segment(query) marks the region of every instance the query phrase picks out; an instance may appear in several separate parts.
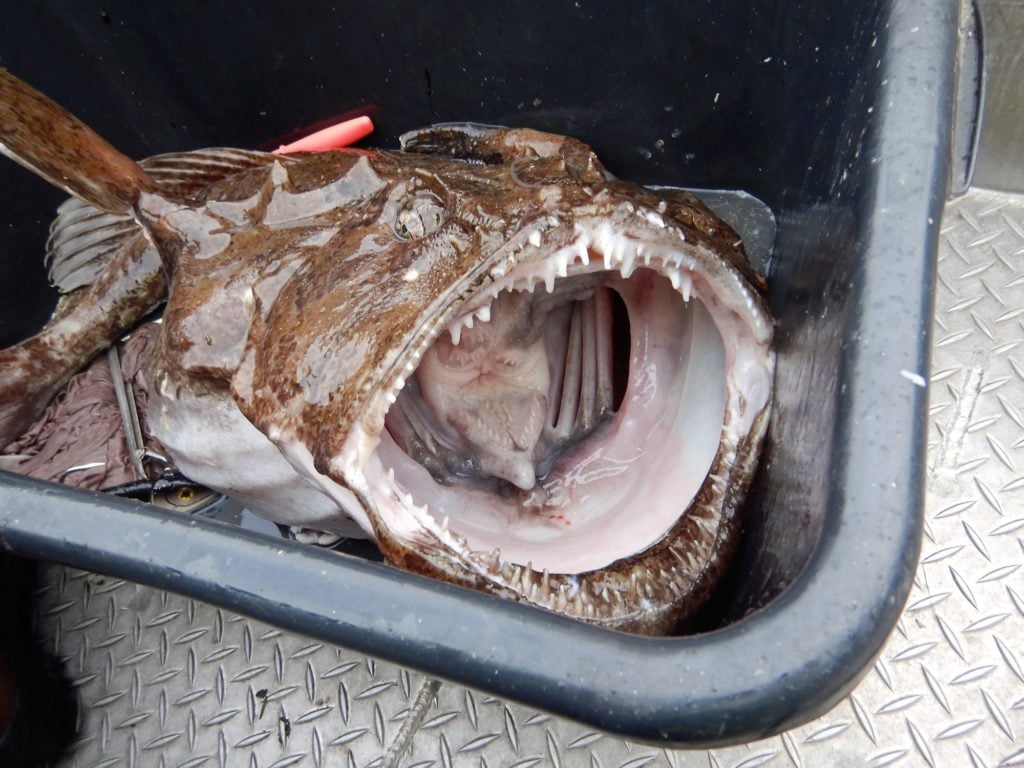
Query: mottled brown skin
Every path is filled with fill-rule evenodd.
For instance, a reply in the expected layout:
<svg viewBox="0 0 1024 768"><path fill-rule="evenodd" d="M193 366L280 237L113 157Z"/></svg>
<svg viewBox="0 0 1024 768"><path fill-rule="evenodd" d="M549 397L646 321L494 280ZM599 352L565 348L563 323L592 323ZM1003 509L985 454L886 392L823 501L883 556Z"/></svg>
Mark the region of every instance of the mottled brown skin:
<svg viewBox="0 0 1024 768"><path fill-rule="evenodd" d="M162 186L65 112L0 69L0 139L14 157L101 209L132 215L140 229L95 284L73 296L60 316L32 340L0 353L0 445L14 438L71 374L140 319L166 294L163 325L152 366L151 387L230 396L247 419L278 445L301 444L310 451L316 470L351 490L367 511L376 503L335 460L359 433L374 437L384 429L381 395L393 391L410 351L437 336L466 299L490 283L490 269L500 263L523 265L573 241L573 221L606 221L627 234L637 229L636 208L657 209L688 243L702 245L759 286L736 234L686 192L656 193L611 179L589 147L576 140L533 131L467 126L440 126L409 135L402 152L348 150L284 158L266 155L263 164L196 187ZM765 419L763 413L730 467L719 456L697 500L666 536L648 550L588 574L544 576L546 589L577 580L583 599L557 609L595 623L648 632L667 632L705 596L722 568L735 537L735 509L751 477ZM486 580L474 575L453 553L396 539L371 513L378 545L393 564L523 600L523 575ZM424 202L441 210L439 224L421 237L398 232L402 212ZM525 230L539 227L543 232L543 254L525 248ZM74 332L65 330L70 317L78 323Z"/></svg>
<svg viewBox="0 0 1024 768"><path fill-rule="evenodd" d="M166 282L159 254L141 237L123 250L112 263L112 269L97 282L65 299L55 318L43 331L20 344L0 351L0 436L0 448L12 441L30 425L73 373L85 366L95 355L109 347L111 342L135 326L140 319L157 308L165 295Z"/></svg>
<svg viewBox="0 0 1024 768"><path fill-rule="evenodd" d="M456 164L443 157L411 154L335 152L301 157L281 165L285 173L262 168L211 187L209 199L254 201L243 229L215 256L202 247L180 253L165 316L162 352L158 367L173 384L191 388L230 389L243 413L262 431L282 444L295 440L310 448L316 469L348 486L348 480L330 464L355 428L374 435L384 429L382 421L367 422L368 402L401 372L394 362L397 353L449 320L432 308L447 297L471 294L487 282L488 255L549 212L559 212L566 224L545 233L546 249L554 250L571 236L571 222L581 209L597 206L597 215L612 215L623 200L653 208L665 198L608 178L593 152L579 142L526 131L499 131L470 143L462 139L455 149L485 164ZM630 630L664 634L702 602L724 567L735 538L736 508L753 474L760 429L741 447L739 460L726 468L719 457L711 472L726 478L721 489L704 488L692 507L663 540L644 552L582 577L553 574L547 578L553 589L573 578L595 600L592 615L584 606L578 617ZM737 235L691 194L672 193L666 212L688 239L727 257L754 280ZM376 540L391 563L474 588L496 589L462 568L453 567L450 552L412 547L378 525ZM404 241L396 237L387 207L408 199L417 178L444 201L444 220L435 232L419 240ZM345 185L349 198L314 220L284 231L261 222L278 196L321 191ZM200 206L185 220L191 232L231 229L227 222ZM303 250L297 243L336 224L341 229L323 245ZM281 269L295 269L281 291L264 296ZM315 356L321 368L310 370L309 350L332 351L332 357ZM414 263L423 277L411 284L402 278ZM202 336L189 330L189 322L203 316ZM561 195L556 206L543 201L553 188ZM438 149L438 142L415 143L414 149ZM249 285L256 295L250 308L243 297ZM517 600L520 592L511 588L498 592ZM664 570L664 583L649 578ZM609 200L593 203L603 189ZM360 498L369 509L374 499ZM723 508L718 492L728 496Z"/></svg>
<svg viewBox="0 0 1024 768"><path fill-rule="evenodd" d="M180 247L167 306L160 367L177 383L232 389L244 414L264 433L283 426L311 450L317 470L330 475L329 460L340 452L370 396L401 373L388 370L399 351L445 321L432 306L442 299L468 295L487 283L488 254L549 212L562 212L567 222L603 188L615 193L620 183L608 183L594 154L577 164L582 145L572 138L555 145L551 137L533 132L514 132L536 134L543 149L558 148L553 157L522 158L514 178L508 156L501 165L456 164L435 156L382 152L328 152L281 162L288 178L276 185L272 168L256 170L217 184L207 194L212 201L255 201L243 226L233 225L204 206L154 220L154 231L165 242L188 244ZM399 240L384 209L391 200L408 201L417 179L444 199L444 222L432 235L413 241ZM687 209L678 201L671 211L688 238L745 264L740 238L691 195ZM283 231L262 221L274 200L287 194L322 193L333 186L345 188L349 198L307 222ZM332 350L335 358L314 374L307 369L310 349ZM300 242L337 226L340 230L324 244L304 249ZM545 234L551 250L570 238L571 225ZM547 187L557 187L563 199L556 207L540 202ZM237 227L238 231L219 253L208 242ZM274 279L283 268L295 271L278 293ZM423 278L410 283L403 276L415 264ZM625 184L623 199L636 199L637 187ZM524 187L524 179L544 178L542 186ZM200 315L204 319L201 334L189 330ZM244 297L250 285L256 297L250 309ZM365 425L368 432L380 433L383 422ZM504 148L500 145L484 155L495 159ZM600 208L614 209L617 200Z"/></svg>

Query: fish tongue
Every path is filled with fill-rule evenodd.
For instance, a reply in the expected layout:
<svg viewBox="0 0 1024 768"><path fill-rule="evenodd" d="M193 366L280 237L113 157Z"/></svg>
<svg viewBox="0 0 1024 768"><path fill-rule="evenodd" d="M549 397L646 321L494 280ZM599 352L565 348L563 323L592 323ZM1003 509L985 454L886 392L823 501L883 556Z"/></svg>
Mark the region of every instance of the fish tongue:
<svg viewBox="0 0 1024 768"><path fill-rule="evenodd" d="M533 488L536 482L536 447L544 429L550 378L546 340L543 333L525 333L532 340L524 341L524 324L529 325L530 310L528 297L503 294L491 307L485 319L469 327L457 345L448 334L443 334L424 356L417 373L419 391L437 423L453 431L469 460L470 480L501 479L525 491Z"/></svg>
<svg viewBox="0 0 1024 768"><path fill-rule="evenodd" d="M502 479L523 490L530 490L536 485L535 448L542 433L547 407L547 397L535 391L525 391L507 386L493 386L476 393L470 392L462 407L448 414L448 421L466 440L477 455L475 462L482 476Z"/></svg>

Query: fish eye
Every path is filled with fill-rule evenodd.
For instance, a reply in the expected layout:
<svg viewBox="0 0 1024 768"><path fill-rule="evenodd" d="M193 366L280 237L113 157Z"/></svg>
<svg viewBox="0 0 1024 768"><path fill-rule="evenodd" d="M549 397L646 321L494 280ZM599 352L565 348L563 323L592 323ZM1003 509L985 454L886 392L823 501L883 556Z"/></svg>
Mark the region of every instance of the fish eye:
<svg viewBox="0 0 1024 768"><path fill-rule="evenodd" d="M217 498L217 494L203 487L187 485L154 493L151 501L157 506L182 512L191 513L202 508Z"/></svg>
<svg viewBox="0 0 1024 768"><path fill-rule="evenodd" d="M434 193L428 190L418 190L400 208L395 218L394 227L395 234L399 239L409 241L418 239L428 236L439 228L444 217L444 205L441 199Z"/></svg>

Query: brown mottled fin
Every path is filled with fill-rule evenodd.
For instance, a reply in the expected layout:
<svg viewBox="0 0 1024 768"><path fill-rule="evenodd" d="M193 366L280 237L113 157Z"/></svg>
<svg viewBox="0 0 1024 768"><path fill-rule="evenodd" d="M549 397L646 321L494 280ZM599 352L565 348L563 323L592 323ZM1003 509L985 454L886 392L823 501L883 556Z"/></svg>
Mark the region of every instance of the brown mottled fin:
<svg viewBox="0 0 1024 768"><path fill-rule="evenodd" d="M62 107L11 74L6 69L0 68L0 152L77 197L105 211L119 213L129 212L142 191L152 188L152 180L135 162L120 153L87 126Z"/></svg>
<svg viewBox="0 0 1024 768"><path fill-rule="evenodd" d="M46 257L51 283L64 294L93 282L127 240L139 234L138 226L130 214L110 214L73 197L61 205L51 228L46 250ZM277 157L268 153L228 148L211 148L201 150L159 155L141 161L140 165L161 193L175 199L198 201L212 184L234 175L272 163Z"/></svg>
<svg viewBox="0 0 1024 768"><path fill-rule="evenodd" d="M140 222L136 221L134 209L143 192L183 201L200 197L211 182L273 159L271 155L230 151L194 153L192 162L166 156L147 163L145 168L117 151L72 114L9 73L0 68L0 151L82 201L63 206L50 239L50 261L55 280L70 294L49 324L33 337L0 351L0 448L17 438L41 413L51 398L76 371L156 308L166 295L166 269L164 258Z"/></svg>
<svg viewBox="0 0 1024 768"><path fill-rule="evenodd" d="M289 157L263 152L231 148L216 147L198 150L157 155L144 160L139 163L158 184L161 191L180 199L198 201L204 191L212 185L231 176L254 169L271 165L275 160L284 163L290 162Z"/></svg>

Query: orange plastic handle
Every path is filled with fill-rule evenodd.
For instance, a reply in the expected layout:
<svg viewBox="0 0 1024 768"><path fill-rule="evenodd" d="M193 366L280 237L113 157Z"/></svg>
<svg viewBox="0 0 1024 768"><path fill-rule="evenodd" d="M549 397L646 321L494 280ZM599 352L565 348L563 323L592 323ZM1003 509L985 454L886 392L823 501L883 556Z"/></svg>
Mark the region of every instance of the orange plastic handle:
<svg viewBox="0 0 1024 768"><path fill-rule="evenodd" d="M345 147L350 145L369 135L374 129L372 121L368 116L361 116L323 129L303 138L274 150L274 154L288 154L302 152L318 152Z"/></svg>

